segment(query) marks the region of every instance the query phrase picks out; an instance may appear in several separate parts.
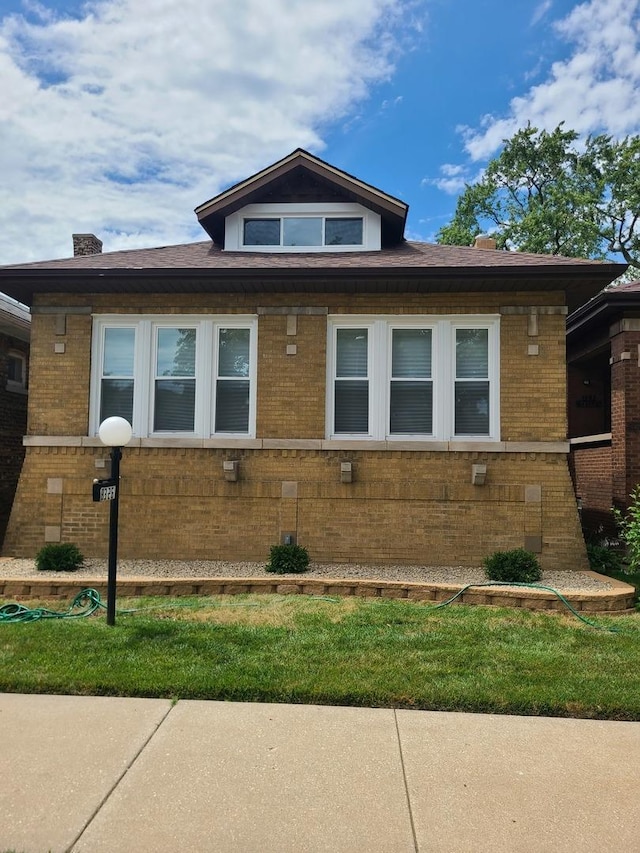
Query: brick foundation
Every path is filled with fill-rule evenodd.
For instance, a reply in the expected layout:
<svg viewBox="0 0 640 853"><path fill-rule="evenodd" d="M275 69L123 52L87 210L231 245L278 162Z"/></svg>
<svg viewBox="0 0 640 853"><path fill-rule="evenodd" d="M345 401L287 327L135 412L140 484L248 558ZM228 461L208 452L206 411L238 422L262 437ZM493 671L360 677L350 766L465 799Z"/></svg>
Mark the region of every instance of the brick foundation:
<svg viewBox="0 0 640 853"><path fill-rule="evenodd" d="M284 533L293 533L315 561L450 565L479 565L483 557L495 551L525 546L525 539L541 541L540 561L545 569L583 570L587 567L566 459L563 454L350 451L355 476L353 484L340 483L340 463L345 453L319 450L245 450L232 452L239 460L239 482L226 482L222 464L229 450L143 447L123 450L119 549L123 558L263 560ZM108 539L108 504L94 504L91 499L91 483L96 474L95 462L107 455L106 449L89 447L29 447L4 552L16 556L32 556L43 544L47 531L59 530L58 540L74 542L86 556L104 556ZM479 487L470 484L471 466L479 461L487 466L487 485Z"/></svg>

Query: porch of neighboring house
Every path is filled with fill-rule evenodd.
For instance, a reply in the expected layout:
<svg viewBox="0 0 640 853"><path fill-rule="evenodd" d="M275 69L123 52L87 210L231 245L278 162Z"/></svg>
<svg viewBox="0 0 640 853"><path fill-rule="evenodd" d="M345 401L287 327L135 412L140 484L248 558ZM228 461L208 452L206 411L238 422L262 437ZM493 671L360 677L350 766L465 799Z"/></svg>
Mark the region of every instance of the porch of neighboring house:
<svg viewBox="0 0 640 853"><path fill-rule="evenodd" d="M611 511L612 506L624 509L628 506L630 493L640 481L640 282L632 282L605 291L569 316L567 323L568 403L568 424L571 449L570 463L585 534L616 539L617 530Z"/></svg>

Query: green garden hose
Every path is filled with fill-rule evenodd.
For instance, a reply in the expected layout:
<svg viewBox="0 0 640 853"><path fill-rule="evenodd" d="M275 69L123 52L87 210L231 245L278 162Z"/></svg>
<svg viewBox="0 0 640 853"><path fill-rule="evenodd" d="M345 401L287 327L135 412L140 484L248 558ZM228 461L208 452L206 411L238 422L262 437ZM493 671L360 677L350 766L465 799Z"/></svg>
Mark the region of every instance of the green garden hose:
<svg viewBox="0 0 640 853"><path fill-rule="evenodd" d="M451 604L468 590L472 588L483 587L516 587L532 589L539 589L553 593L570 612L582 622L593 628L614 633L622 633L623 629L613 626L606 626L600 625L582 616L559 591L554 588L540 584L511 582L502 582L490 581L481 583L468 584L448 599L433 606L429 609L435 610Z"/></svg>
<svg viewBox="0 0 640 853"><path fill-rule="evenodd" d="M76 595L67 611L55 611L44 608L30 609L18 603L11 603L0 607L0 624L30 622L42 619L53 619L76 618L90 616L100 608L106 609L98 591L92 588L86 588ZM518 587L530 589L538 589L553 593L570 612L583 623L595 629L615 633L625 632L620 627L600 625L580 614L559 591L554 588L540 584L509 582L491 582L467 584L447 600L426 608L430 612L450 605L470 589L481 587ZM143 608L117 610L121 614L128 614L178 606L197 606L192 604L172 605L161 605ZM321 600L336 601L339 599L316 596L310 597ZM236 606L258 606L244 602Z"/></svg>
<svg viewBox="0 0 640 853"><path fill-rule="evenodd" d="M56 611L43 608L36 608L30 609L18 603L10 603L0 607L0 624L5 623L32 622L42 619L56 619L85 617L90 615L100 608L105 607L100 598L98 591L92 588L86 588L77 594L66 611Z"/></svg>

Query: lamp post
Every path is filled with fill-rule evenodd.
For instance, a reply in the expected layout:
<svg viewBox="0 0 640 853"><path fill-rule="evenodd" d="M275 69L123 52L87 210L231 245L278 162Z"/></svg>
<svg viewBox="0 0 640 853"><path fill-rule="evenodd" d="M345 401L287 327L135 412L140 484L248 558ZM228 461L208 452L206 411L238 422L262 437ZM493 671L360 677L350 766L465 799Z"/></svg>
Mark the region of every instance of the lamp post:
<svg viewBox="0 0 640 853"><path fill-rule="evenodd" d="M100 425L98 433L103 444L111 448L111 474L108 488L112 490L110 500L109 544L108 563L107 602L107 625L111 626L115 625L116 580L117 574L118 513L119 506L120 462L122 455L122 447L130 441L132 434L132 428L128 421L121 417L113 416L105 419Z"/></svg>

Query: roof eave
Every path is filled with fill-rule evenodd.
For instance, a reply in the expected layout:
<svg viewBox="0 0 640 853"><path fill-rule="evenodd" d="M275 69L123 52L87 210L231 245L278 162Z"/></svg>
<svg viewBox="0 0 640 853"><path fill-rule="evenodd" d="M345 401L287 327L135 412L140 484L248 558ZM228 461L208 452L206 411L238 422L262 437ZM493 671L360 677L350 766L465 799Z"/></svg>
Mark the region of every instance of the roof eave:
<svg viewBox="0 0 640 853"><path fill-rule="evenodd" d="M248 193L267 185L274 180L302 163L315 172L334 180L341 185L359 189L363 193L371 195L391 209L395 208L397 214L406 216L408 205L396 197L392 196L307 152L300 148L285 157L248 178L238 183L195 208L196 217L201 221L215 211L226 208Z"/></svg>
<svg viewBox="0 0 640 853"><path fill-rule="evenodd" d="M596 295L593 299L581 306L567 317L567 336L577 335L595 326L605 322L609 323L625 311L640 311L640 292L617 292L613 289L608 291L604 290Z"/></svg>
<svg viewBox="0 0 640 853"><path fill-rule="evenodd" d="M396 243L402 241L408 212L408 205L401 200L343 171L302 149L298 149L289 155L247 179L233 186L194 209L200 224L216 244L222 245L224 232L224 220L226 216L254 200L256 194L297 168L301 167L350 194L366 207L376 210L387 224L383 231L388 232L391 242Z"/></svg>
<svg viewBox="0 0 640 853"><path fill-rule="evenodd" d="M122 276L208 276L223 277L236 275L241 276L284 276L343 275L347 276L414 275L472 276L503 275L515 275L595 277L609 282L618 275L624 266L613 263L565 263L561 264L525 263L503 265L479 264L464 266L457 264L408 265L390 264L386 266L368 265L364 262L355 267L335 266L275 266L271 264L261 267L187 266L143 267L139 266L121 267L86 267L74 266L38 267L20 266L0 268L0 287L4 288L3 282L12 278L52 278ZM616 291L611 289L600 295L606 296Z"/></svg>
<svg viewBox="0 0 640 853"><path fill-rule="evenodd" d="M511 293L520 290L563 290L572 295L571 303L580 304L608 283L615 274L615 265L601 265L585 268L584 264L549 267L520 265L505 267L370 267L348 268L343 267L226 269L184 268L151 269L147 268L98 269L12 270L11 276L1 277L0 285L7 294L30 306L36 294L55 293L84 294L118 292L154 292L149 280L163 282L157 292L174 293L188 293L195 281L206 282L207 287L199 286L197 291L216 290L215 283L234 282L231 293L242 289L254 293L264 281L271 283L270 292L278 292L277 281L283 281L283 289L292 293L291 279L298 279L300 292L305 292L304 282L335 281L345 293L355 289L362 291L362 280L369 280L372 293L389 288L393 282L424 280L425 291L430 284L439 283L437 290L474 291L489 289L492 279L501 283L496 289ZM504 286L504 279L512 279L511 286ZM451 282L451 287L441 287L443 282ZM168 279L177 280L168 288ZM123 290L123 281L127 279L127 288ZM237 282L247 285L239 289ZM141 288L134 287L137 280Z"/></svg>

